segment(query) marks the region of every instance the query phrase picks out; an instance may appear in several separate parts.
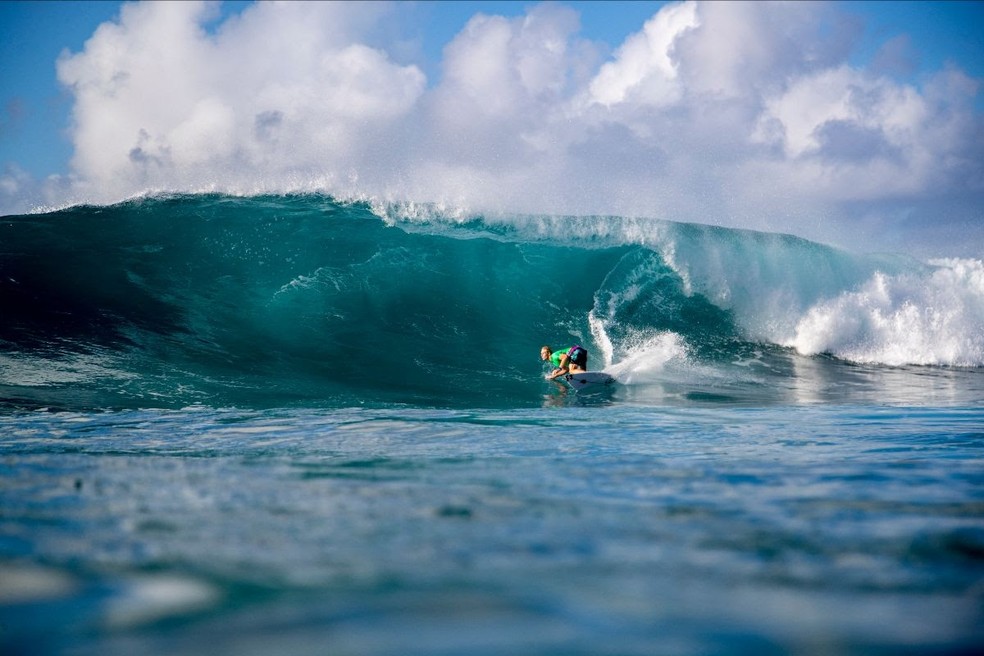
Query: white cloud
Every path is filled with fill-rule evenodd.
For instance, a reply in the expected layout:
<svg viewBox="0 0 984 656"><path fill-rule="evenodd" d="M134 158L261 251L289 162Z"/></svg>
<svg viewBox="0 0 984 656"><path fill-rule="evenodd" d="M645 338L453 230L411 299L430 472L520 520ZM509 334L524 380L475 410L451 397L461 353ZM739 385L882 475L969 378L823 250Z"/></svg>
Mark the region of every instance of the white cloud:
<svg viewBox="0 0 984 656"><path fill-rule="evenodd" d="M674 55L674 46L677 40L684 32L697 26L698 22L695 1L670 6L656 14L646 22L641 32L629 36L616 53L613 61L605 64L589 85L590 100L608 107L631 99L648 104L663 105L678 101L681 91L677 79L677 65Z"/></svg>
<svg viewBox="0 0 984 656"><path fill-rule="evenodd" d="M684 34L675 50L689 93L726 99L739 98L751 103L759 102L761 97L780 92L789 81L803 75L835 65L845 59L857 28L837 14L830 3L806 2L701 2L697 14L700 28Z"/></svg>
<svg viewBox="0 0 984 656"><path fill-rule="evenodd" d="M97 198L132 194L146 188L195 189L207 186L223 189L279 188L287 175L323 176L358 164L372 135L412 109L423 91L426 80L417 67L396 65L382 52L358 42L362 20L348 4L295 3L255 5L211 36L202 27L211 7L198 1L124 4L119 23L103 24L86 44L84 52L59 60L59 79L75 93L73 136L76 148L73 166Z"/></svg>
<svg viewBox="0 0 984 656"><path fill-rule="evenodd" d="M321 189L334 193L457 203L477 209L559 213L623 213L788 231L838 242L837 231L848 231L862 201L868 226L877 224L879 202L898 216L900 202L946 193L979 200L984 184L981 113L974 108L978 83L956 70L945 70L919 88L851 66L847 58L859 28L829 3L690 2L666 4L602 62L596 46L581 38L577 8L541 3L519 18L476 15L445 48L441 79L428 82L418 66L397 62L396 11L385 3L259 3L209 33L212 6L194 1L124 5L119 22L102 25L79 53L61 58L58 76L74 93L75 194L108 201L149 189L255 191Z"/></svg>
<svg viewBox="0 0 984 656"><path fill-rule="evenodd" d="M24 192L24 188L31 183L30 177L25 171L15 164L8 164L0 175L0 195L10 197L14 197L18 196Z"/></svg>
<svg viewBox="0 0 984 656"><path fill-rule="evenodd" d="M785 157L763 164L808 196L834 201L894 199L972 190L968 179L981 176L981 142L972 136L981 130L981 122L971 106L977 86L964 75L952 71L941 73L924 91L842 65L797 79L785 93L768 99L753 139L782 148Z"/></svg>
<svg viewBox="0 0 984 656"><path fill-rule="evenodd" d="M914 132L926 121L928 112L925 102L912 87L895 85L886 79L871 79L845 65L798 79L783 95L768 99L762 121L777 120L782 127L782 145L788 157L795 158L807 153L822 150L822 127L833 122L850 123L860 128L880 132L890 144L901 147L911 144Z"/></svg>

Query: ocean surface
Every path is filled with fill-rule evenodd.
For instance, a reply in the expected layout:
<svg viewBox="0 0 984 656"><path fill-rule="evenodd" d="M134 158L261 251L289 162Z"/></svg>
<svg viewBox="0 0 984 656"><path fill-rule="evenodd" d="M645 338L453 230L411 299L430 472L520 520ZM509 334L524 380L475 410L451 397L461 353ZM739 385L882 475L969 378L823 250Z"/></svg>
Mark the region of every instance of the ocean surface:
<svg viewBox="0 0 984 656"><path fill-rule="evenodd" d="M431 205L340 202L326 196L174 195L0 219L0 653L13 655L252 654L430 655L455 654L973 654L984 650L984 261L851 253L790 236L639 218L470 215ZM590 369L609 371L618 384L595 393L578 393L543 377L542 344L587 347Z"/></svg>

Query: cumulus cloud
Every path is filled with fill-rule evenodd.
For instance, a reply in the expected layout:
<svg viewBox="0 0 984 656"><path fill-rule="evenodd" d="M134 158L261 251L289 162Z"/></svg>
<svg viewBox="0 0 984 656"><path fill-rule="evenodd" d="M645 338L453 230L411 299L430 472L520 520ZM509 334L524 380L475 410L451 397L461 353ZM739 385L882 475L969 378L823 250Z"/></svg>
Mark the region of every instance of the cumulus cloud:
<svg viewBox="0 0 984 656"><path fill-rule="evenodd" d="M604 64L589 85L590 101L609 107L632 100L637 103L653 105L668 105L680 100L682 89L678 81L678 63L674 57L676 40L685 32L697 26L696 6L693 2L668 6L646 22L641 32L631 35L616 53L613 61Z"/></svg>
<svg viewBox="0 0 984 656"><path fill-rule="evenodd" d="M153 2L123 5L119 22L101 25L81 53L59 60L58 77L75 95L72 132L76 149L72 164L97 199L149 189L193 190L208 187L241 191L280 187L289 176L330 176L366 165L366 144L415 106L425 87L425 77L417 67L394 64L385 53L359 42L366 6L343 3L263 3L252 6L211 35L202 26L211 16L212 5L196 2Z"/></svg>
<svg viewBox="0 0 984 656"><path fill-rule="evenodd" d="M441 79L427 80L421 67L400 59L372 34L382 24L394 25L394 6L380 3L258 3L210 31L214 6L197 2L127 4L116 22L102 25L79 53L61 58L57 75L73 94L74 194L101 202L150 190L220 190L234 192L316 190L397 200L451 202L478 211L633 214L786 231L831 241L861 222L871 234L891 230L908 200L922 213L927 198L962 199L949 215L983 235L975 210L984 192L982 119L975 107L979 83L956 69L943 70L920 87L885 75L902 70L916 56L907 38L887 42L869 71L847 63L860 28L829 3L686 2L666 4L603 60L599 46L581 37L577 9L554 3L535 5L519 18L476 14L444 49Z"/></svg>

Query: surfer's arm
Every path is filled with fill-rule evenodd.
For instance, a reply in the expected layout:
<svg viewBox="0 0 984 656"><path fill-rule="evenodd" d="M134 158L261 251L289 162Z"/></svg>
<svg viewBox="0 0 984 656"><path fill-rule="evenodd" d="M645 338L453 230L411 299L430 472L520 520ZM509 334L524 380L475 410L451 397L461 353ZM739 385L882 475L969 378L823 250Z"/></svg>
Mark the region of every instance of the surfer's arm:
<svg viewBox="0 0 984 656"><path fill-rule="evenodd" d="M569 357L565 354L560 357L560 366L553 370L551 374L547 376L547 379L553 380L567 373L569 369Z"/></svg>

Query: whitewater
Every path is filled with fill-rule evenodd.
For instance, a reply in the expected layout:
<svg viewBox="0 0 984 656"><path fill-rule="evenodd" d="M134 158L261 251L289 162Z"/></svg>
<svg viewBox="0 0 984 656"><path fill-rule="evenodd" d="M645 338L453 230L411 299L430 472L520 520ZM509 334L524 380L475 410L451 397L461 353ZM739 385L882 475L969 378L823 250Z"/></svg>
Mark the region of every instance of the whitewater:
<svg viewBox="0 0 984 656"><path fill-rule="evenodd" d="M850 252L792 236L640 217L471 214L429 204L344 201L320 194L272 195L174 194L0 219L0 649L10 654L236 653L441 654L970 653L984 635L984 260ZM587 347L590 367L613 374L618 383L604 392L583 395L543 378L542 345Z"/></svg>

